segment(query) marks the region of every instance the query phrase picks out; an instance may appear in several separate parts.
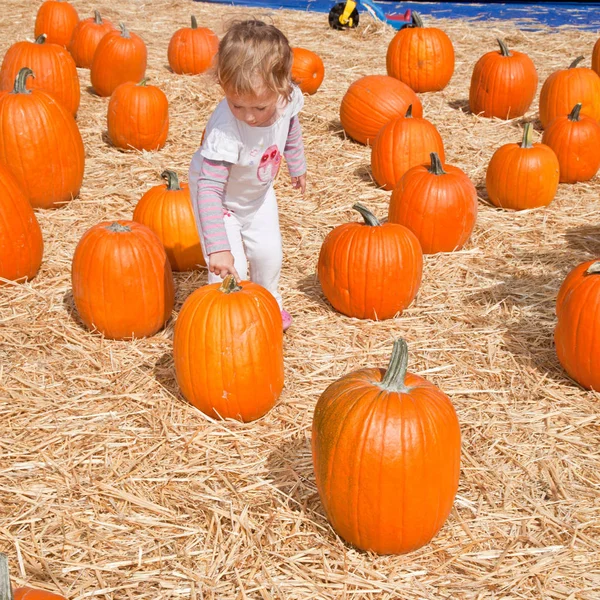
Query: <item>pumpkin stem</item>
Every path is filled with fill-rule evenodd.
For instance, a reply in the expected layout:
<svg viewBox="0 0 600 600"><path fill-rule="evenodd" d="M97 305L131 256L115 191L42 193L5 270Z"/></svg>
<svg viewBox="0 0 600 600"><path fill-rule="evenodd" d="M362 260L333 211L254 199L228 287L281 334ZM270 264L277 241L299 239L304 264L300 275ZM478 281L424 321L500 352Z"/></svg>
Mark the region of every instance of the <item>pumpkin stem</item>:
<svg viewBox="0 0 600 600"><path fill-rule="evenodd" d="M571 65L567 68L569 69L577 67L577 66L584 58L584 56L582 55L578 57L570 64Z"/></svg>
<svg viewBox="0 0 600 600"><path fill-rule="evenodd" d="M381 224L377 218L365 207L361 203L356 203L351 207L360 213L364 219L365 223L369 226L380 226Z"/></svg>
<svg viewBox="0 0 600 600"><path fill-rule="evenodd" d="M500 47L500 51L501 55L506 57L511 56L510 52L505 42L497 37L497 41Z"/></svg>
<svg viewBox="0 0 600 600"><path fill-rule="evenodd" d="M447 173L443 169L441 161L438 154L434 152L430 153L431 164L428 170L431 173L435 175L443 175Z"/></svg>
<svg viewBox="0 0 600 600"><path fill-rule="evenodd" d="M243 290L237 283L234 275L230 274L225 277L218 290L226 294Z"/></svg>
<svg viewBox="0 0 600 600"><path fill-rule="evenodd" d="M130 232L131 231L130 227L129 227L118 222L113 222L112 224L106 227L107 230L111 232L120 233Z"/></svg>
<svg viewBox="0 0 600 600"><path fill-rule="evenodd" d="M10 580L9 568L7 555L4 553L0 553L0 600L13 600L13 595Z"/></svg>
<svg viewBox="0 0 600 600"><path fill-rule="evenodd" d="M408 346L404 339L400 338L394 342L391 356L387 370L382 380L379 384L380 388L389 391L407 393L409 390L404 383L407 371L408 359Z"/></svg>
<svg viewBox="0 0 600 600"><path fill-rule="evenodd" d="M144 78L136 85L141 86L146 86L146 84L149 79L150 78Z"/></svg>
<svg viewBox="0 0 600 600"><path fill-rule="evenodd" d="M533 148L532 139L532 133L533 129L531 123L527 122L524 126L523 136L521 146L523 148Z"/></svg>
<svg viewBox="0 0 600 600"><path fill-rule="evenodd" d="M571 112L568 116L568 119L571 121L578 122L580 119L580 112L582 107L582 103L577 103L574 107Z"/></svg>
<svg viewBox="0 0 600 600"><path fill-rule="evenodd" d="M123 38L130 38L130 34L127 28L124 23L119 23L119 26L121 30L121 34Z"/></svg>
<svg viewBox="0 0 600 600"><path fill-rule="evenodd" d="M586 271L586 275L599 274L600 274L600 261L595 261L594 263L590 265Z"/></svg>
<svg viewBox="0 0 600 600"><path fill-rule="evenodd" d="M197 20L194 14L191 17L191 28L193 29L197 29L198 27Z"/></svg>
<svg viewBox="0 0 600 600"><path fill-rule="evenodd" d="M167 191L176 191L181 190L177 175L174 171L170 170L166 170L161 173L161 177L167 181Z"/></svg>
<svg viewBox="0 0 600 600"><path fill-rule="evenodd" d="M410 104L405 114L405 118L412 118L412 111L413 107L412 104Z"/></svg>
<svg viewBox="0 0 600 600"><path fill-rule="evenodd" d="M98 10L94 10L94 20L95 24L99 25L103 23L101 16Z"/></svg>
<svg viewBox="0 0 600 600"><path fill-rule="evenodd" d="M424 26L422 20L420 16L416 11L412 11L411 19L412 17L411 27L415 27L420 28Z"/></svg>
<svg viewBox="0 0 600 600"><path fill-rule="evenodd" d="M47 38L47 35L44 33L39 36L36 39L34 43L37 44L44 44Z"/></svg>
<svg viewBox="0 0 600 600"><path fill-rule="evenodd" d="M26 81L29 76L36 78L33 72L29 67L22 67L19 71L16 77L14 87L12 93L19 94L24 93L28 94L32 92L26 88Z"/></svg>

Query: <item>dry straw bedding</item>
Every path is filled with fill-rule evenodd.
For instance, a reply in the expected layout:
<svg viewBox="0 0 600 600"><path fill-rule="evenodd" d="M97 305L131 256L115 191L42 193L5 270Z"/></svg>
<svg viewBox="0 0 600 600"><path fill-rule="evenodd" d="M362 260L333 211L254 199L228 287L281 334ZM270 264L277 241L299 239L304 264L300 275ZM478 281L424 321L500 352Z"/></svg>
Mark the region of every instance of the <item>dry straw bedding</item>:
<svg viewBox="0 0 600 600"><path fill-rule="evenodd" d="M8 552L15 581L58 591L72 600L93 597L121 599L200 598L390 598L413 599L553 598L590 600L600 598L600 465L597 394L583 391L565 376L553 352L554 302L559 285L572 266L600 254L599 181L561 187L550 208L518 213L495 210L486 201L483 183L488 160L499 144L520 139L520 123L480 119L467 112L468 83L475 61L501 38L533 58L541 80L582 53L587 65L596 34L565 29L522 33L513 23L440 21L456 46L456 73L445 91L421 96L425 114L438 128L446 144L448 162L464 169L477 185L481 197L479 218L471 241L461 253L426 257L423 284L416 301L401 318L379 323L354 320L335 313L323 298L314 273L320 244L333 226L358 217L349 207L358 199L384 217L390 196L371 183L368 149L344 138L338 120L339 101L350 83L362 75L385 72L385 50L394 32L364 17L357 31L336 32L328 29L325 15L286 11L246 10L185 1L73 2L83 18L97 8L114 22L123 21L148 42L150 81L165 90L170 102L171 129L166 148L154 153L120 152L106 143L106 100L89 93L89 72L81 69L82 101L78 119L87 152L84 184L79 198L59 210L38 212L46 243L43 267L33 282L0 289L0 550ZM175 382L171 350L174 321L184 299L207 279L204 272L176 274L177 303L169 327L152 338L126 342L110 341L85 331L74 310L70 286L70 263L76 243L87 229L103 219L129 218L142 193L159 182L162 169L175 168L184 179L205 122L221 95L209 77L178 77L167 69L166 50L172 32L187 24L191 13L221 34L226 18L251 14L273 20L295 44L316 50L325 62L326 78L318 94L307 98L302 117L309 171L307 197L301 198L282 175L277 183L285 250L282 291L296 322L285 338L286 387L278 405L264 418L252 424L210 421L183 400ZM453 399L464 435L461 480L454 510L441 532L428 546L407 556L381 557L354 550L337 538L326 521L316 491L310 453L310 427L315 400L328 384L349 371L366 366L385 366L393 340L401 335L410 343L410 369L429 378ZM38 0L3 0L0 18L0 53L19 40L32 37ZM527 118L537 117L537 98Z"/></svg>

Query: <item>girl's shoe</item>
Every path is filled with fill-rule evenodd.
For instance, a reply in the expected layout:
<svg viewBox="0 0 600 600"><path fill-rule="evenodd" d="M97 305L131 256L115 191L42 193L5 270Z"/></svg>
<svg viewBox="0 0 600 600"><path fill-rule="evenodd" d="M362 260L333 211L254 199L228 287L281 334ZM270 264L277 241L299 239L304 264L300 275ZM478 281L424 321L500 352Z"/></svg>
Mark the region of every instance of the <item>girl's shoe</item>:
<svg viewBox="0 0 600 600"><path fill-rule="evenodd" d="M291 315L285 310L281 310L281 314L283 326L283 331L285 332L291 325L293 320Z"/></svg>

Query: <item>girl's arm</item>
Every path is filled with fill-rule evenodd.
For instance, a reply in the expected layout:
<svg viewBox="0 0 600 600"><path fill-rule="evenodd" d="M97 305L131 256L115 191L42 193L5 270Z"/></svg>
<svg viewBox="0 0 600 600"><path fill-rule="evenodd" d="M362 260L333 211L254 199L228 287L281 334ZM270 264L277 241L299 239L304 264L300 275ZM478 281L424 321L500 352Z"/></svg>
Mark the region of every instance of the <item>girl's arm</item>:
<svg viewBox="0 0 600 600"><path fill-rule="evenodd" d="M284 156L288 165L288 168L294 187L299 187L304 194L305 188L305 181L306 165L303 140L298 116L294 115L291 119L287 138L284 150Z"/></svg>

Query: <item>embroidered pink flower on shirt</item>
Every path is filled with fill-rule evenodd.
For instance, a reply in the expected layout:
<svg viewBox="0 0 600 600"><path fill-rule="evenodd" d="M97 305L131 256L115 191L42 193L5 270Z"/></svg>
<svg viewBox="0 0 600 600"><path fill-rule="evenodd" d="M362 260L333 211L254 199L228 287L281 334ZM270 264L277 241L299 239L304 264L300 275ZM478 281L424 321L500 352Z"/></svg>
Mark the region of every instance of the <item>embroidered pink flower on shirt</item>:
<svg viewBox="0 0 600 600"><path fill-rule="evenodd" d="M232 212L224 208L223 209L223 216L226 217L230 217L232 216Z"/></svg>
<svg viewBox="0 0 600 600"><path fill-rule="evenodd" d="M281 161L281 154L278 149L277 145L271 145L264 153L261 158L257 171L257 176L260 182L265 182L272 181L277 175Z"/></svg>

